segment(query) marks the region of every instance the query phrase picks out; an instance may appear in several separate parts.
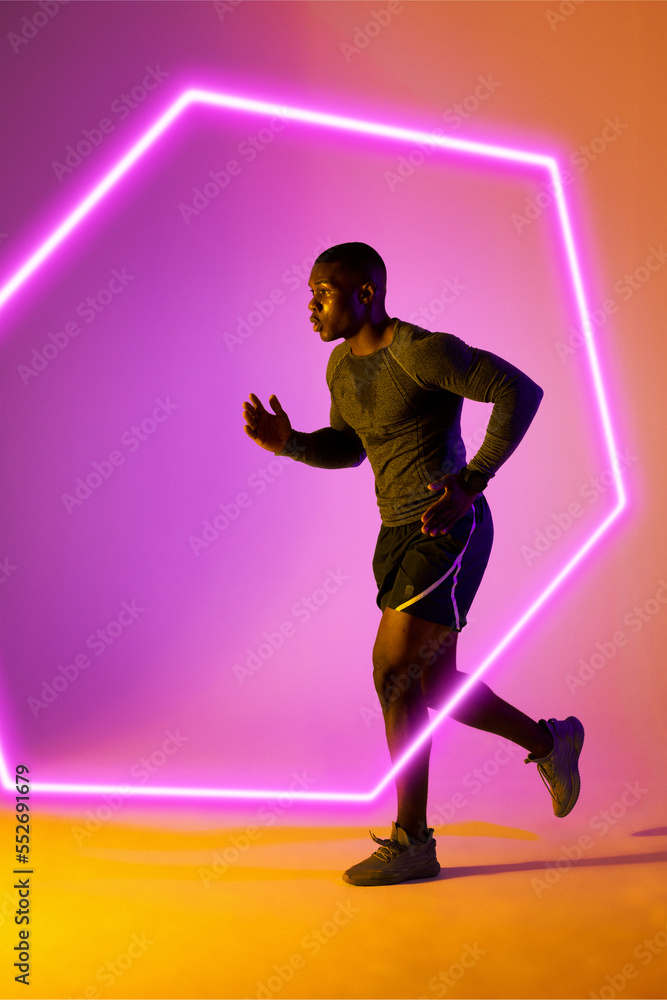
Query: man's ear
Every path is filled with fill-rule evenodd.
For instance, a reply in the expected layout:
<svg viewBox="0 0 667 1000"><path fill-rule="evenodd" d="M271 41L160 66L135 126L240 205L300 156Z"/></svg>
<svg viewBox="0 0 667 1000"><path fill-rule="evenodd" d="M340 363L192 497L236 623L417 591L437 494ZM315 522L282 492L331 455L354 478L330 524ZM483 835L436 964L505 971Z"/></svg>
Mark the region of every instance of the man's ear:
<svg viewBox="0 0 667 1000"><path fill-rule="evenodd" d="M366 303L371 303L377 294L377 287L373 281L367 281L361 288L359 293L360 301Z"/></svg>

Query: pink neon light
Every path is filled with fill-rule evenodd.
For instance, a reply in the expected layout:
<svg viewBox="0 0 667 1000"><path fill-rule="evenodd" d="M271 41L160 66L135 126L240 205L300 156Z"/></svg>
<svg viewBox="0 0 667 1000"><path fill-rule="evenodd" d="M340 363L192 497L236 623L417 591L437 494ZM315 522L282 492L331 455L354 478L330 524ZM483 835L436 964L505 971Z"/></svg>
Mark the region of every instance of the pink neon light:
<svg viewBox="0 0 667 1000"><path fill-rule="evenodd" d="M556 196L556 206L576 301L581 320L603 434L613 473L617 501L614 508L499 642L475 671L424 730L402 757L372 789L365 793L263 789L231 789L179 787L132 787L117 785L37 782L31 785L33 791L60 794L96 794L111 793L129 796L222 799L263 799L286 796L299 800L354 802L368 802L377 797L462 698L476 681L513 641L601 538L626 506L627 499L622 479L614 432L603 383L566 201L557 161L553 157L480 142L433 135L416 130L226 94L190 89L182 94L25 262L0 289L0 310L109 193L121 179L189 106L197 103L265 115L277 115L308 124L413 143L427 143L455 152L498 159L545 169ZM0 745L0 780L4 788L14 791L14 777L10 774Z"/></svg>

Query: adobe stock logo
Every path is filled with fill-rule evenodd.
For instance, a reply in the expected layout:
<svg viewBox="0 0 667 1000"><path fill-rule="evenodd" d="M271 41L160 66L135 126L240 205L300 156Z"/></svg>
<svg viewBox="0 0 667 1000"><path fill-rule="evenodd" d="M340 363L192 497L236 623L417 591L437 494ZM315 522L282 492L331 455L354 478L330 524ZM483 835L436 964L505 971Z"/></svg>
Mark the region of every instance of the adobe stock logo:
<svg viewBox="0 0 667 1000"><path fill-rule="evenodd" d="M598 525L578 548L564 543L561 568L492 648L490 652L391 769L372 788L365 791L306 790L289 793L302 799L345 802L370 802L382 792L476 682L520 634L606 534L627 505L618 456L618 449L598 355L559 163L553 156L449 135L435 136L415 129L227 93L193 88L184 91L86 196L0 286L0 312L26 286L33 282L39 270L64 241L72 237L80 225L85 233L98 206L151 149L159 149L159 139L189 108L205 104L230 114L237 112L280 117L309 129L331 129L341 135L360 134L396 145L403 143L406 150L424 141L435 147L433 156L441 155L443 170L451 158L470 157L500 162L505 174L509 164L527 172L532 184L546 177L553 191L558 243L585 339L585 348L580 353L589 375L592 400L591 413L599 428L613 479L605 510L600 509ZM258 799L274 798L282 793L280 788L187 787L143 787L138 794L155 797ZM80 794L117 792L117 784L82 784L63 782L33 782L33 792ZM9 790L15 786L4 759L0 757L0 769L3 785Z"/></svg>

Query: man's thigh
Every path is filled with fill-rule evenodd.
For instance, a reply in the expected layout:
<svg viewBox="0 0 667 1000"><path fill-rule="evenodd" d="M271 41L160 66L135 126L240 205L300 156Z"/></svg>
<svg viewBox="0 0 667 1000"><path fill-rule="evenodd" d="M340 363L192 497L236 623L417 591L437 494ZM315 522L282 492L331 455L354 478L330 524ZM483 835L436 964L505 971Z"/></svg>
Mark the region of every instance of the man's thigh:
<svg viewBox="0 0 667 1000"><path fill-rule="evenodd" d="M456 642L458 634L455 630L441 624L423 619L408 613L386 608L381 619L373 651L373 658L376 668L388 667L405 672L411 664L417 664L423 671L437 660L455 659Z"/></svg>
<svg viewBox="0 0 667 1000"><path fill-rule="evenodd" d="M373 652L374 674L375 687L382 704L394 702L398 698L410 698L420 694L431 708L452 690L458 678L456 671L456 648L459 633L454 629L402 612L387 608L382 616Z"/></svg>

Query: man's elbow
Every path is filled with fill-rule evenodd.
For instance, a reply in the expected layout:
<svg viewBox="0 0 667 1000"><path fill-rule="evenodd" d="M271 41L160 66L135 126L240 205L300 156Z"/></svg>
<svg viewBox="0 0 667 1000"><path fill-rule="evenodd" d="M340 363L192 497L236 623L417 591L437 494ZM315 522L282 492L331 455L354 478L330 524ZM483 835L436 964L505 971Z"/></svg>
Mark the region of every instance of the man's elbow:
<svg viewBox="0 0 667 1000"><path fill-rule="evenodd" d="M516 398L519 405L536 412L541 402L544 395L544 391L541 386L527 376L526 375L516 387Z"/></svg>
<svg viewBox="0 0 667 1000"><path fill-rule="evenodd" d="M544 396L544 391L542 387L537 384L538 383L532 382L533 387L534 403L535 410L536 412Z"/></svg>
<svg viewBox="0 0 667 1000"><path fill-rule="evenodd" d="M366 458L366 450L362 449L356 453L348 467L354 468L359 466L363 463Z"/></svg>

